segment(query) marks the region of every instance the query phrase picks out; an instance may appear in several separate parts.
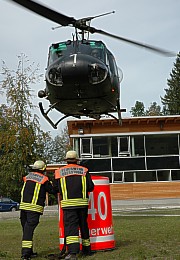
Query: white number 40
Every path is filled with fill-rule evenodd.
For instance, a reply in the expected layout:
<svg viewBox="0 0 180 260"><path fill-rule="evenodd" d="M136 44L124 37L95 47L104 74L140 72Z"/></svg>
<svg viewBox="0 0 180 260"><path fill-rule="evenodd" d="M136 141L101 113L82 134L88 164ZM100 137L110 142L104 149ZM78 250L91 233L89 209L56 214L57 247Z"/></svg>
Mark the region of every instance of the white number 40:
<svg viewBox="0 0 180 260"><path fill-rule="evenodd" d="M94 206L94 195L92 191L89 195L89 200L90 208L88 210L88 214L90 214L93 221L94 219L95 221L95 217L98 212L100 218L103 220L105 220L107 216L107 201L106 196L104 192L100 192L97 199L97 204L98 208L97 210ZM102 205L104 204L104 215L102 212L101 205ZM104 202L105 203L101 203L101 199L105 200L104 201Z"/></svg>

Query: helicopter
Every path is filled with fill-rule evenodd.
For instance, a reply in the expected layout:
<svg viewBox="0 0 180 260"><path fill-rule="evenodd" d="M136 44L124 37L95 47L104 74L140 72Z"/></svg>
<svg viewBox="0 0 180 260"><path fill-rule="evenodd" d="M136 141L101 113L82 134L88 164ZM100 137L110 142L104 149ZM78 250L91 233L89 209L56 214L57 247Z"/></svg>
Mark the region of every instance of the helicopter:
<svg viewBox="0 0 180 260"><path fill-rule="evenodd" d="M66 118L72 116L78 118L85 116L90 118L99 119L104 115L108 115L115 119L121 124L121 113L127 110L120 107L120 83L122 79L122 73L119 72L114 55L110 51L102 41L89 39L89 34L97 33L103 35L141 47L145 48L148 50L156 52L166 56L176 56L171 52L151 45L145 44L122 37L112 34L100 29L90 26L90 23L92 19L109 14L114 12L78 19L64 15L52 9L32 0L10 0L35 13L60 25L56 28L64 26L69 26L74 27L75 33L72 40L69 40L53 43L49 48L47 67L45 75L46 87L38 92L38 98L47 99L50 103L49 107L45 112L42 102L39 102L39 107L41 112L44 117L51 125L55 130L60 122ZM54 109L63 114L57 122L53 122L48 113ZM117 113L117 117L112 113Z"/></svg>

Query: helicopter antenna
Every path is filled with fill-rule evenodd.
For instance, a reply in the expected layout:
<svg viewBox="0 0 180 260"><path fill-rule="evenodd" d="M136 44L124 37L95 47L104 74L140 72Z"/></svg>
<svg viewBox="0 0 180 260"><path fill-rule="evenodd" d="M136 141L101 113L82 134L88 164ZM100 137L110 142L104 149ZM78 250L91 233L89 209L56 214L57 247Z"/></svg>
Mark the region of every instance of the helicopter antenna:
<svg viewBox="0 0 180 260"><path fill-rule="evenodd" d="M114 12L116 11L113 11L109 12L99 15L93 17L95 18L107 15L112 14L116 13Z"/></svg>
<svg viewBox="0 0 180 260"><path fill-rule="evenodd" d="M87 22L92 20L93 19L101 17L107 15L116 13L114 12L116 11L113 11L105 13L98 15L84 18L77 20L80 22Z"/></svg>
<svg viewBox="0 0 180 260"><path fill-rule="evenodd" d="M75 41L75 35L76 34L72 33L73 45L74 47Z"/></svg>
<svg viewBox="0 0 180 260"><path fill-rule="evenodd" d="M61 25L60 26L52 27L51 29L53 30L58 29L65 26ZM74 26L70 25L68 26L72 27Z"/></svg>
<svg viewBox="0 0 180 260"><path fill-rule="evenodd" d="M56 27L52 27L51 29L53 30L58 29L64 26L58 26Z"/></svg>
<svg viewBox="0 0 180 260"><path fill-rule="evenodd" d="M77 28L75 28L75 32L76 40L78 40L78 33Z"/></svg>

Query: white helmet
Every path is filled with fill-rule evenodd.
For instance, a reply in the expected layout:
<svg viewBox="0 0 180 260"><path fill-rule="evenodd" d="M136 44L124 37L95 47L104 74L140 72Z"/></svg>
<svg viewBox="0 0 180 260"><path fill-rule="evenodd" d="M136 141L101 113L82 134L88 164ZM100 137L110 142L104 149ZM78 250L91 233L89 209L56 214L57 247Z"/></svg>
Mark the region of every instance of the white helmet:
<svg viewBox="0 0 180 260"><path fill-rule="evenodd" d="M73 160L71 161L77 160L75 161L79 160L77 154L77 152L73 150L71 150L67 152L66 155L66 159L64 160Z"/></svg>
<svg viewBox="0 0 180 260"><path fill-rule="evenodd" d="M46 169L46 165L43 161L39 160L37 161L33 164L32 168L35 169L43 171Z"/></svg>

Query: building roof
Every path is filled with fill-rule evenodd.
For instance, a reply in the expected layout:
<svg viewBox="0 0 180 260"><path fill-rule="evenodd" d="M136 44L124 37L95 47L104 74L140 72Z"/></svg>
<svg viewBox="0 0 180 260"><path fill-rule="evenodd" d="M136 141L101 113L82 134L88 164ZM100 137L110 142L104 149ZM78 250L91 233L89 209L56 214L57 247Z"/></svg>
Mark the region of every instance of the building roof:
<svg viewBox="0 0 180 260"><path fill-rule="evenodd" d="M139 132L157 132L168 131L166 132L173 131L180 131L180 115L174 115L172 116L155 116L137 117L123 118L122 121L122 125L119 125L118 121L114 119L106 119L96 120L92 119L80 120L71 120L67 122L68 126L68 130L70 135L85 134L116 133Z"/></svg>

